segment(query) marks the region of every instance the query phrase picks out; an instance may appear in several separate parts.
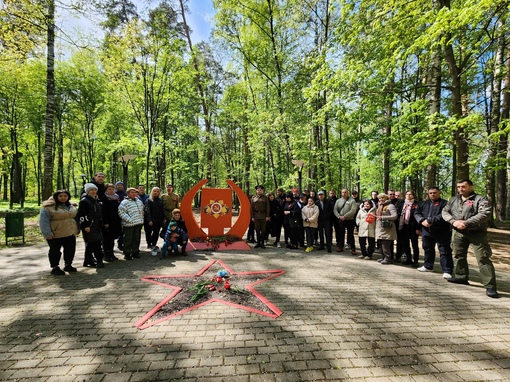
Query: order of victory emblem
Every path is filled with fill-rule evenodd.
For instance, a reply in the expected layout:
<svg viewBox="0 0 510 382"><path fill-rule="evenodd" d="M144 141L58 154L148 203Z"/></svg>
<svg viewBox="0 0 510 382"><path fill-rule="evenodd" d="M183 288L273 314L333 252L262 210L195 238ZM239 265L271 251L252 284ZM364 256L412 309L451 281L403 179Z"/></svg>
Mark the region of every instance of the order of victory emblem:
<svg viewBox="0 0 510 382"><path fill-rule="evenodd" d="M223 216L224 216L229 213L230 209L228 205L225 204L223 200L219 200L215 199L217 200L210 200L208 204L204 207L203 212L208 215L210 215L217 219L218 217Z"/></svg>

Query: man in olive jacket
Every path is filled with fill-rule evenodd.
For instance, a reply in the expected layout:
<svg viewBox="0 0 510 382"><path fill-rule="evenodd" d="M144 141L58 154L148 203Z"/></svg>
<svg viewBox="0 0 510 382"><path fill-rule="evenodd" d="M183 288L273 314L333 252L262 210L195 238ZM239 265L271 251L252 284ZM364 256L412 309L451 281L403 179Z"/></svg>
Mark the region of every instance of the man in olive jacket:
<svg viewBox="0 0 510 382"><path fill-rule="evenodd" d="M459 195L452 197L442 211L442 218L453 226L452 240L454 259L454 273L453 278L448 279L449 282L460 284L469 285L469 271L467 257L468 248L470 244L473 246L473 252L477 260L483 285L485 286L487 296L494 298L498 298L499 296L497 291L495 270L492 262L490 259L492 252L487 237L488 222L491 214L491 208L487 198L475 193L472 181L468 179L462 179L457 182L457 188Z"/></svg>
<svg viewBox="0 0 510 382"><path fill-rule="evenodd" d="M270 206L269 199L264 193L264 187L259 184L256 188L256 195L252 196L251 201L251 218L254 224L254 228L256 235L257 239L257 243L254 248L265 248L264 240L265 236L266 223L270 220Z"/></svg>

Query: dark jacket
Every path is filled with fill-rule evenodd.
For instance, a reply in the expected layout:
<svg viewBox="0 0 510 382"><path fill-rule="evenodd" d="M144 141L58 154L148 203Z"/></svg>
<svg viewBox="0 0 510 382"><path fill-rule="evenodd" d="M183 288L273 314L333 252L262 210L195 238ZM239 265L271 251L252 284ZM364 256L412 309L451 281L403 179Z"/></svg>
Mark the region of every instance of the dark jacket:
<svg viewBox="0 0 510 382"><path fill-rule="evenodd" d="M298 201L293 200L289 202L286 202L284 207L284 211L290 211L290 214L286 215L284 215L284 224L289 227L292 228L297 228L301 226L302 225L301 210L297 202Z"/></svg>
<svg viewBox="0 0 510 382"><path fill-rule="evenodd" d="M410 216L408 225L410 230L416 230L420 229L420 226L414 216L418 208L418 204L415 200L414 202L410 208ZM396 221L395 221L397 228L397 230L400 229L400 221L405 203L406 202L397 202L396 204L392 203L396 207L397 213L398 216Z"/></svg>
<svg viewBox="0 0 510 382"><path fill-rule="evenodd" d="M121 224L121 220L118 214L118 210L120 202L119 199L115 199L111 200L105 194L100 199L102 206L103 229L104 233L107 233L111 238L115 238L121 236L122 232ZM108 224L108 228L103 227Z"/></svg>
<svg viewBox="0 0 510 382"><path fill-rule="evenodd" d="M87 195L80 200L77 217L77 221L81 230L82 230L84 241L87 243L97 242L102 240L102 230L103 226L102 215L102 207L98 199ZM90 227L90 231L85 233L85 228Z"/></svg>
<svg viewBox="0 0 510 382"><path fill-rule="evenodd" d="M417 222L421 227L421 229L426 231L432 235L436 236L447 236L451 235L451 225L442 218L442 211L448 202L443 199L439 199L436 201L432 201L429 199L420 202L414 216ZM431 226L429 227L425 227L420 224L426 219Z"/></svg>
<svg viewBox="0 0 510 382"><path fill-rule="evenodd" d="M149 222L153 221L154 222L161 223L166 219L163 201L160 197L156 197L153 200L149 199L146 200L144 208L145 212L144 216L146 221Z"/></svg>
<svg viewBox="0 0 510 382"><path fill-rule="evenodd" d="M315 203L319 208L319 217L318 221L320 222L324 222L332 220L333 215L334 216L333 212L334 206L333 202L329 199L325 198L323 202L323 207L321 207L320 199L319 201L318 199Z"/></svg>
<svg viewBox="0 0 510 382"><path fill-rule="evenodd" d="M182 215L181 218L178 220L172 219L172 221L176 222L178 228L179 228L186 233L188 232L185 222L182 218Z"/></svg>
<svg viewBox="0 0 510 382"><path fill-rule="evenodd" d="M271 235L275 237L280 233L281 229L281 212L280 201L276 198L271 201L269 199L270 209L270 220L266 228Z"/></svg>

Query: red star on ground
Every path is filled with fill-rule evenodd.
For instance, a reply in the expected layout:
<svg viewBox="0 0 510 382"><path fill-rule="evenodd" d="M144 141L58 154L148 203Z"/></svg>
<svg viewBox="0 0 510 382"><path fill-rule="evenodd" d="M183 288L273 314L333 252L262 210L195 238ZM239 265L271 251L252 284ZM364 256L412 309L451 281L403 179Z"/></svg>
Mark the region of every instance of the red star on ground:
<svg viewBox="0 0 510 382"><path fill-rule="evenodd" d="M216 302L273 318L280 316L283 313L265 297L255 290L254 286L271 279L280 276L286 272L282 270L265 270L250 272L235 272L220 260L213 260L196 274L167 275L153 276L143 276L141 280L163 286L172 289L172 292L139 320L133 325L140 329L144 329L190 311L211 303ZM220 298L211 297L205 301L201 302L160 318L150 320L156 314L180 292L184 288L159 281L160 279L194 278L202 275L211 268L214 264L218 264L232 276L268 275L264 278L243 286L247 290L262 302L272 313L267 312L245 305L233 303Z"/></svg>

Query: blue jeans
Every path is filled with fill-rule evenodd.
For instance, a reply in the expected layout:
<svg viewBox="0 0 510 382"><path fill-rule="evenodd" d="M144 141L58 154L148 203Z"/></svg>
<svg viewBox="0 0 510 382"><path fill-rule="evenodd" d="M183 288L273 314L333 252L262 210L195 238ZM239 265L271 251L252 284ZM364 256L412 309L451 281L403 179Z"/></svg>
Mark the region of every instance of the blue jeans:
<svg viewBox="0 0 510 382"><path fill-rule="evenodd" d="M161 249L161 257L165 257L170 247L170 254L174 251L176 255L178 252L178 243L176 242L171 242L169 243L165 241Z"/></svg>

